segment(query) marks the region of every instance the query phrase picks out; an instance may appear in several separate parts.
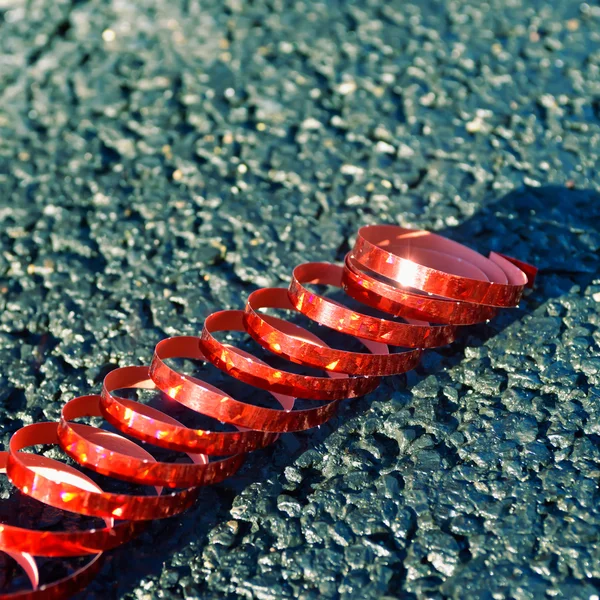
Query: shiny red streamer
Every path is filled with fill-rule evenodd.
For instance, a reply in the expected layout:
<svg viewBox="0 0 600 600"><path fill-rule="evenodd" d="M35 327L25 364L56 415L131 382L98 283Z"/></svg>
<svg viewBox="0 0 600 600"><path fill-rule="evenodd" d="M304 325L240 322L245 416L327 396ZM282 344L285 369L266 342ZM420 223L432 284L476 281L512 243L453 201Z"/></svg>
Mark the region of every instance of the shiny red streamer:
<svg viewBox="0 0 600 600"><path fill-rule="evenodd" d="M103 519L106 527L72 532L47 532L0 524L0 549L14 558L30 579L32 590L0 595L0 599L63 599L83 588L99 571L102 553L127 541L142 530L146 521L176 515L191 506L203 485L219 482L239 470L245 453L272 444L282 432L304 430L324 423L333 415L342 399L364 395L376 389L382 376L406 372L418 365L423 349L451 344L459 327L491 319L499 308L517 306L525 286L532 286L536 271L535 267L492 251L488 258L464 246L431 232L385 225L360 228L355 245L342 266L326 263L306 263L295 268L289 288L265 288L250 294L244 311L230 309L209 315L200 337L174 337L158 343L150 367L127 367L114 370L105 377L101 395L81 396L64 404L60 421L26 425L12 436L8 452L0 452L0 468L23 494L60 509ZM237 379L271 393L282 409L265 408L237 400L215 387L170 368L165 361L174 357L207 361ZM118 396L115 391L127 388L156 389L188 408L236 427L237 431L221 432L189 428L155 408ZM56 444L79 464L110 477L155 487L156 495L130 495L105 492L89 478L66 464L21 450L37 444ZM213 334L224 331L246 331L260 346L292 362L322 369L326 376L307 376L277 369L240 349L220 341ZM260 311L266 308L294 310L324 326L360 339L366 352L351 352L333 348L304 328ZM61 557L91 555L91 561L65 579L41 586L34 556ZM73 421L82 417L102 417L123 433L161 447L189 454L189 463L161 463L136 443L120 435ZM308 289L313 283L341 288L353 299L405 321L385 319L358 312ZM294 410L295 397L316 401L314 407ZM407 349L390 354L389 345ZM163 488L179 490L163 494Z"/></svg>

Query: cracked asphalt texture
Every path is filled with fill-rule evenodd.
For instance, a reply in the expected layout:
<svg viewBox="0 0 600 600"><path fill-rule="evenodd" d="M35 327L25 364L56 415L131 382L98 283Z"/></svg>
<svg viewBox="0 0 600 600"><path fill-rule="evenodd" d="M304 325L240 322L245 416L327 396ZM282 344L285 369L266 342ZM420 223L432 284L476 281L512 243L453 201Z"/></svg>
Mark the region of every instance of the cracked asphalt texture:
<svg viewBox="0 0 600 600"><path fill-rule="evenodd" d="M500 0L311 2L307 0L98 1L0 0L0 434L3 445L22 424L58 417L61 405L76 394L98 392L103 375L112 367L147 363L158 340L173 334L197 334L206 315L220 308L239 308L255 286L286 285L292 266L307 260L341 260L360 224L388 222L431 228L482 250L497 249L540 265L539 283L515 311L506 311L489 324L468 328L455 345L429 352L416 372L388 379L369 397L345 403L338 417L318 430L283 437L274 447L252 455L238 476L204 491L196 507L181 517L153 523L145 535L108 555L103 571L80 598L495 598L597 598L600 593L600 357L600 198L597 174L600 137L600 7L597 2ZM20 497L3 481L3 518L71 528L79 521ZM46 579L67 571L72 562L40 560ZM9 586L13 565L5 560L2 581Z"/></svg>

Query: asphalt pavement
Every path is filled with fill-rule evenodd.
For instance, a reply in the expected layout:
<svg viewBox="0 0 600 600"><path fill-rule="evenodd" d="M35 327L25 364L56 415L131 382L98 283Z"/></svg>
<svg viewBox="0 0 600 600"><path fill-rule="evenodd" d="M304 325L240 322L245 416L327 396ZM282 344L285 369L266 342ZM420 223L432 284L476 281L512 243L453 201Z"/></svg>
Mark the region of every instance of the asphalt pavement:
<svg viewBox="0 0 600 600"><path fill-rule="evenodd" d="M387 379L373 395L346 402L337 417L318 430L283 437L272 448L253 454L238 476L205 490L196 506L183 516L152 524L141 537L110 554L100 575L80 598L152 600L166 598L370 598L598 599L600 592L600 193L600 6L598 2L501 0L402 1L286 0L111 0L0 0L0 442L26 423L57 418L64 402L77 394L99 392L102 377L113 367L148 363L155 343L169 335L199 333L205 316L220 308L241 308L248 293L259 286L286 286L292 267L308 260L341 260L361 224L389 222L435 230L487 253L492 248L537 264L541 270L536 288L514 309L485 324L467 329L454 345L429 352L416 372ZM21 498L3 480L1 517L51 527L75 527L80 521ZM67 573L75 561L40 560L44 581ZM4 558L2 581L12 589L23 583Z"/></svg>

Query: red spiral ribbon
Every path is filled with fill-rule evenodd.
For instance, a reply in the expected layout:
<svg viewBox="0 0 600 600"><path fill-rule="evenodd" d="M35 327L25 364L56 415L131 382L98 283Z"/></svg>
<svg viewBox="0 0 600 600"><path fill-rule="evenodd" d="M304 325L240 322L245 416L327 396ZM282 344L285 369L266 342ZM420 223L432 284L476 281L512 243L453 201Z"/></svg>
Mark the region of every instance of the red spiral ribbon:
<svg viewBox="0 0 600 600"><path fill-rule="evenodd" d="M384 225L362 227L343 267L328 263L308 263L295 267L289 288L264 288L250 294L244 311L227 309L208 316L200 337L174 337L158 343L150 367L122 367L106 375L101 394L70 399L63 408L60 421L27 425L12 435L8 452L0 452L0 467L21 492L52 507L103 519L106 527L72 532L47 532L0 524L0 549L13 557L29 577L33 590L0 595L0 599L63 599L83 588L98 573L102 553L129 540L143 529L145 522L178 514L193 504L202 485L218 482L238 471L245 453L272 444L282 432L305 430L328 421L342 399L366 395L378 386L381 376L403 373L418 365L423 349L451 344L459 326L489 320L499 308L517 306L525 286L531 287L537 271L533 266L494 252L487 258L465 246L429 232ZM238 380L270 392L282 409L266 408L237 400L207 383L175 371L164 362L175 357L207 361ZM193 430L153 407L117 396L116 391L128 388L155 389L194 411L236 427L236 431ZM154 487L156 494L136 495L108 493L79 471L54 459L20 451L36 444L58 444L76 463L113 478ZM260 346L292 362L324 370L324 376L308 376L274 368L247 352L218 340L215 332L246 331ZM335 349L304 328L260 311L266 308L293 310L324 326L355 337L366 347L364 353ZM34 556L61 557L91 555L91 561L65 579L41 586ZM82 417L102 417L123 433L163 448L188 453L188 463L161 463L136 443L120 435L73 421ZM307 288L314 283L341 288L353 299L404 321L365 315ZM295 397L315 401L309 409L294 409ZM407 349L390 354L388 345Z"/></svg>

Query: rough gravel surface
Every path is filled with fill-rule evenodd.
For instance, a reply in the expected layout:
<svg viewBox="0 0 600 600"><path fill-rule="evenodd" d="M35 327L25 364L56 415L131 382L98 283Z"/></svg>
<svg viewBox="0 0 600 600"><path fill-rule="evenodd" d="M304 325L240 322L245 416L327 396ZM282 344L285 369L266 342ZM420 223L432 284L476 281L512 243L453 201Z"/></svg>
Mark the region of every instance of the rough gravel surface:
<svg viewBox="0 0 600 600"><path fill-rule="evenodd" d="M111 367L147 363L157 340L173 334L197 334L206 315L219 308L239 308L255 286L285 285L293 265L308 260L340 260L361 223L389 222L431 228L482 250L499 249L542 267L538 286L515 310L467 331L454 346L428 352L421 367L409 375L390 378L371 396L346 403L337 418L317 431L285 436L272 448L252 455L239 476L205 491L196 507L181 517L154 523L141 538L110 554L102 573L81 597L98 599L219 598L515 598L597 599L600 592L600 278L600 199L597 175L600 147L600 5L564 0L341 1L276 0L126 1L0 0L0 435L3 445L21 425L58 416L61 405L75 394L97 392L103 376ZM3 482L4 516L64 527L77 522L19 497ZM44 578L58 576L73 564L54 560L43 563ZM13 567L6 559L0 583L9 581Z"/></svg>

